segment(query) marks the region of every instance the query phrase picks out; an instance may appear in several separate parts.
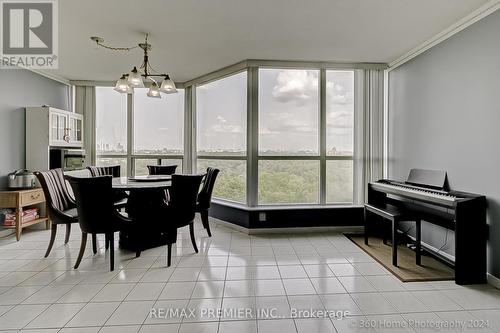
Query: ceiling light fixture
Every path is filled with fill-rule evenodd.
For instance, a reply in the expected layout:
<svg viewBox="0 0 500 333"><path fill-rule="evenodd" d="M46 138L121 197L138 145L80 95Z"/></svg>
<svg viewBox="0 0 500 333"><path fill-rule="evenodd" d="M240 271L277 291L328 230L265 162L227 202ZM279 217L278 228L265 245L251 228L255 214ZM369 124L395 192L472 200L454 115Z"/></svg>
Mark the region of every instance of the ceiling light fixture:
<svg viewBox="0 0 500 333"><path fill-rule="evenodd" d="M175 84L168 74L160 73L153 69L150 63L148 54L152 47L148 42L148 34L145 34L145 43L140 43L135 47L112 47L104 44L104 39L100 37L91 37L89 38L99 46L108 49L118 51L129 51L136 48L141 48L144 53L143 62L138 70L136 66L127 74L122 74L121 78L116 83L114 90L120 93L132 93L134 88L140 88L144 87L144 83L143 78L152 82L148 91L147 96L154 98L161 98L161 92L169 94L178 92L177 91ZM159 86L154 77L164 78Z"/></svg>

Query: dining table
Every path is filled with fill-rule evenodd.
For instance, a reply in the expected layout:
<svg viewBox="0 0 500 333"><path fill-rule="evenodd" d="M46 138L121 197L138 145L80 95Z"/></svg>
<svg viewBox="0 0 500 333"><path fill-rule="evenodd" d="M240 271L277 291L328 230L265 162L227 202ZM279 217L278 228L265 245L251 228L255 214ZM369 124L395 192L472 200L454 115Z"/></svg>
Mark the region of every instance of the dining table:
<svg viewBox="0 0 500 333"><path fill-rule="evenodd" d="M166 244L167 236L157 230L162 228L155 228L156 224L169 222L162 219L162 210L164 209L168 191L171 186L171 176L163 175L151 175L147 176L125 177L117 177L112 179L112 186L115 191L126 191L128 194L128 201L125 210L129 217L140 227L134 228L134 232L126 231L121 231L119 244L121 248L135 251L138 245L143 250L164 245Z"/></svg>

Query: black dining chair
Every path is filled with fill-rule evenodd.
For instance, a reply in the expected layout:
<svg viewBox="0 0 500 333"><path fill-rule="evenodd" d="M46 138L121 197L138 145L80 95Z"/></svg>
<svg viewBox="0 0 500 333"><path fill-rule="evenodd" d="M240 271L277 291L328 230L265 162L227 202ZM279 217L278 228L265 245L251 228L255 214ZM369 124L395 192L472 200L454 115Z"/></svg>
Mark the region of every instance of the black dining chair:
<svg viewBox="0 0 500 333"><path fill-rule="evenodd" d="M111 166L87 166L87 168L90 172L91 176L94 177L109 175L115 178L119 178L121 175L121 167L118 165ZM128 194L124 191L118 190L113 191L114 204L116 208L121 209L126 207L128 200Z"/></svg>
<svg viewBox="0 0 500 333"><path fill-rule="evenodd" d="M65 176L72 188L75 195L80 227L82 231L81 245L78 257L74 267L76 269L79 267L85 251L88 234L104 234L110 250L110 270L114 271L114 233L123 230L133 230L134 226L133 220L119 213L114 205L113 199L112 176L99 176L91 178L80 178ZM140 248L136 249L136 257L140 256Z"/></svg>
<svg viewBox="0 0 500 333"><path fill-rule="evenodd" d="M172 175L176 172L177 165L147 165L149 175Z"/></svg>
<svg viewBox="0 0 500 333"><path fill-rule="evenodd" d="M48 247L44 257L48 257L55 241L58 225L66 225L66 233L64 243L68 243L71 231L71 224L80 222L79 220L75 202L68 190L62 169L58 168L47 171L34 173L42 187L47 204L48 216L51 222L51 235ZM92 236L94 253L97 252L95 235Z"/></svg>
<svg viewBox="0 0 500 333"><path fill-rule="evenodd" d="M177 229L185 226L189 226L191 240L196 253L198 253L194 232L194 226L193 222L195 217L197 197L203 175L178 175L174 174L172 177L172 184L170 188L170 199L163 208L162 217L162 221L157 224L161 232L165 232L168 252L167 255L167 267L171 265L171 254L172 244L176 243L177 237Z"/></svg>
<svg viewBox="0 0 500 333"><path fill-rule="evenodd" d="M110 175L113 177L120 177L121 175L121 167L118 165L114 165L112 166L87 166L87 168L90 172L92 177Z"/></svg>
<svg viewBox="0 0 500 333"><path fill-rule="evenodd" d="M209 237L212 237L209 222L208 213L211 203L212 195L216 179L220 171L219 169L209 167L203 181L203 185L201 190L197 197L196 212L199 212L201 217L203 226L207 231Z"/></svg>

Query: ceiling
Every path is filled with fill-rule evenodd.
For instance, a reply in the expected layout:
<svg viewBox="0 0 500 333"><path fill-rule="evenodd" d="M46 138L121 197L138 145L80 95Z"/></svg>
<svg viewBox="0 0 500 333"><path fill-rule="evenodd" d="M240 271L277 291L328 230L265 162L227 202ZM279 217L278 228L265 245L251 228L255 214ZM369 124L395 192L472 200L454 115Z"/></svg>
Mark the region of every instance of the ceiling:
<svg viewBox="0 0 500 333"><path fill-rule="evenodd" d="M169 73L178 82L183 82L246 59L299 60L353 62L380 62L389 63L478 8L489 0L249 0L78 0L59 0L59 68L54 74L73 80L112 81L142 62L142 52L139 48L128 52L118 52L99 48L90 40L89 36L102 36L105 42L114 46L133 46L142 41L146 32L150 33L150 41L153 46L150 58L152 64L157 70Z"/></svg>

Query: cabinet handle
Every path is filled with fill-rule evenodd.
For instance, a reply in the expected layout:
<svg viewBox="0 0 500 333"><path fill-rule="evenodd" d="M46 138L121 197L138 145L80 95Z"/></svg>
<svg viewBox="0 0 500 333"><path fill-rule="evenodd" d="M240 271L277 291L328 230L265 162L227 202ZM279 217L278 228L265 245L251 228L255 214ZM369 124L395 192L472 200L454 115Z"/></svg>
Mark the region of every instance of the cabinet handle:
<svg viewBox="0 0 500 333"><path fill-rule="evenodd" d="M32 200L36 200L36 199L40 198L40 193L36 193L38 194L31 194L31 198Z"/></svg>

